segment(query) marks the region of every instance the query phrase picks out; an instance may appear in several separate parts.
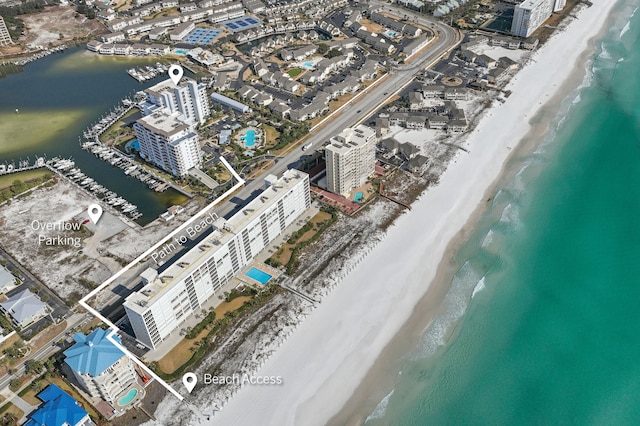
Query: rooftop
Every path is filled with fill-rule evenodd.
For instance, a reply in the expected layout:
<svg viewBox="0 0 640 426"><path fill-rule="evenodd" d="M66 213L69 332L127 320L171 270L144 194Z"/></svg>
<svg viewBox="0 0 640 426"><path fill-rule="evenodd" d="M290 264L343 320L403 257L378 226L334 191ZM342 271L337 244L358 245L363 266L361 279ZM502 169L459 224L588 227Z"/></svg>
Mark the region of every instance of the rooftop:
<svg viewBox="0 0 640 426"><path fill-rule="evenodd" d="M189 125L179 120L176 115L169 115L159 112L155 112L152 114L141 118L136 121L138 123L147 129L155 133L161 134L168 137L190 128Z"/></svg>
<svg viewBox="0 0 640 426"><path fill-rule="evenodd" d="M76 344L64 352L65 357L65 361L72 369L80 374L88 374L93 377L100 375L122 357L125 354L106 337L110 331L99 328L87 336L81 333L75 333L74 338ZM114 334L114 340L121 342L118 336Z"/></svg>
<svg viewBox="0 0 640 426"><path fill-rule="evenodd" d="M260 215L277 200L283 197L286 193L308 175L295 169L289 169L278 179L266 177L272 183L262 193L229 219L219 218L213 223L213 232L185 253L161 273L157 275L155 270L144 271L148 282L141 290L128 296L124 305L134 311L142 313L146 310L146 306L151 305L193 270L198 265L210 258L212 254L243 230L250 222Z"/></svg>
<svg viewBox="0 0 640 426"><path fill-rule="evenodd" d="M47 305L43 302L35 295L27 289L16 294L4 302L0 304L3 310L10 313L10 314L16 322L20 323L34 316L40 314L44 309L46 312Z"/></svg>
<svg viewBox="0 0 640 426"><path fill-rule="evenodd" d="M51 384L37 395L44 402L40 407L29 415L29 419L23 426L59 426L76 425L88 415L87 411L80 407L79 403L55 384Z"/></svg>

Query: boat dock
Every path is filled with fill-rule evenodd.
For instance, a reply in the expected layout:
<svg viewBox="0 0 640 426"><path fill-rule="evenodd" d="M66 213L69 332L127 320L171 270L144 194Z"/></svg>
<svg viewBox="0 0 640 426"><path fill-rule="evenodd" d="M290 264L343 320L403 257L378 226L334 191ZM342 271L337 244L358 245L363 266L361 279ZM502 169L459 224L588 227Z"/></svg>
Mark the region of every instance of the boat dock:
<svg viewBox="0 0 640 426"><path fill-rule="evenodd" d="M113 166L118 167L124 171L126 175L135 178L144 183L151 189L157 192L163 192L170 187L190 198L194 196L181 188L167 181L152 171L145 168L136 162L133 157L126 154L116 148L102 144L99 139L100 135L106 131L114 124L130 111L137 106L137 102L144 100L144 95L139 91L133 99L126 98L122 100L122 105L117 106L90 128L83 133L85 140L80 142L82 148L92 153Z"/></svg>
<svg viewBox="0 0 640 426"><path fill-rule="evenodd" d="M151 189L157 192L163 192L172 186L154 173L138 164L132 159L117 149L93 142L86 142L82 144L82 148L92 153L103 160L114 166L124 170L125 175L135 178L144 183Z"/></svg>
<svg viewBox="0 0 640 426"><path fill-rule="evenodd" d="M68 179L81 189L100 200L101 205L110 210L114 213L128 219L136 220L143 215L138 211L138 207L120 196L116 193L97 183L93 178L89 177L76 167L75 162L70 159L63 159L56 157L46 162L44 166L56 173Z"/></svg>
<svg viewBox="0 0 640 426"><path fill-rule="evenodd" d="M169 68L169 64L163 64L158 62L153 66L137 67L127 70L128 74L139 82L141 82L152 79L163 73L167 72Z"/></svg>
<svg viewBox="0 0 640 426"><path fill-rule="evenodd" d="M46 167L46 161L44 157L38 157L33 165L29 159L25 160L21 160L16 164L15 162L0 164L0 175L4 175L14 173L45 167Z"/></svg>

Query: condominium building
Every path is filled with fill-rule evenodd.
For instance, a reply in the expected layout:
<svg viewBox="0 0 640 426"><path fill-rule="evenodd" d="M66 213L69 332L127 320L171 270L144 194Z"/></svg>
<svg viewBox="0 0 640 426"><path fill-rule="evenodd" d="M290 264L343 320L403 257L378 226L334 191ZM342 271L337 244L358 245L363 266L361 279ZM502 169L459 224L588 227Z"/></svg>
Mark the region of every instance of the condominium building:
<svg viewBox="0 0 640 426"><path fill-rule="evenodd" d="M514 35L522 37L529 37L539 26L543 24L546 19L549 18L553 10L555 0L526 0L515 7L513 21L512 20L511 33Z"/></svg>
<svg viewBox="0 0 640 426"><path fill-rule="evenodd" d="M136 374L132 360L106 337L110 331L99 328L87 336L78 332L74 337L76 344L65 351L65 363L69 366L78 382L84 387L91 396L113 402L136 383ZM120 343L120 338L114 334L114 339Z"/></svg>
<svg viewBox="0 0 640 426"><path fill-rule="evenodd" d="M178 119L177 114L167 115L161 112L155 112L150 115L140 118L134 125L135 133L140 145L140 154L143 158L175 176L182 176L187 174L189 169L201 166L202 156L197 135L194 131L192 126Z"/></svg>
<svg viewBox="0 0 640 426"><path fill-rule="evenodd" d="M167 115L177 114L178 119L188 124L203 124L210 113L210 108L206 91L206 86L198 83L190 79L184 79L177 85L168 79L153 86L145 91L147 95L147 99L143 104L143 115L148 115L160 111Z"/></svg>
<svg viewBox="0 0 640 426"><path fill-rule="evenodd" d="M229 219L211 217L213 231L167 267L163 265L161 272L151 268L141 274L143 289L127 297L124 307L136 337L139 341L150 348L154 348L179 328L182 323L199 309L235 275L250 263L258 253L279 236L283 231L303 214L311 205L308 174L292 169L285 172L280 179L270 174L265 181L267 187L262 193Z"/></svg>
<svg viewBox="0 0 640 426"><path fill-rule="evenodd" d="M365 184L368 178L375 171L375 151L376 137L375 130L362 124L356 127L346 129L338 135L331 138L330 143L325 150L327 181L327 189L334 193L348 196L351 190Z"/></svg>
<svg viewBox="0 0 640 426"><path fill-rule="evenodd" d="M5 23L3 18L4 17L0 16L0 46L11 44L13 43Z"/></svg>

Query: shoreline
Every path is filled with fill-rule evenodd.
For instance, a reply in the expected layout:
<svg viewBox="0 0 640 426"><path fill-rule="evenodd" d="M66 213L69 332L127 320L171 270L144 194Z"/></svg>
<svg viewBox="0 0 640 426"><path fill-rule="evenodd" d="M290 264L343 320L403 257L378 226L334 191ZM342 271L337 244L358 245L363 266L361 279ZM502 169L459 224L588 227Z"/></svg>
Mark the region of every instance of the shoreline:
<svg viewBox="0 0 640 426"><path fill-rule="evenodd" d="M567 96L579 89L587 73L586 64L596 51L596 41L601 38L609 28L607 24L612 18L610 8L605 22L596 34L588 39L588 46L578 56L573 66L573 72L559 87L555 94L535 112L528 122L530 129L517 144L504 162L500 174L485 192L483 199L471 215L468 221L450 242L438 267L436 275L427 291L417 303L408 321L384 349L355 391L339 412L328 421L328 425L361 425L380 403L395 387L396 376L403 363L402 356L407 354L407 348L415 348L424 333L438 314L440 306L450 287L452 278L461 266L456 262L454 257L468 239L470 233L475 230L481 218L486 212L497 191L513 178L521 169L523 158L533 154L543 141ZM455 330L455 326L446 332L446 346ZM491 108L482 113L489 112Z"/></svg>
<svg viewBox="0 0 640 426"><path fill-rule="evenodd" d="M285 386L265 388L247 387L237 394L213 420L214 424L257 424L268 411L273 424L350 424L362 422L386 393L372 397L363 394L374 383L381 389L379 376L393 378L398 369L388 365L390 359L400 362L398 354L405 354L406 344L418 338L434 315L450 284L451 271L456 267L450 254L462 244L485 208L487 198L505 175L505 168L515 156L536 139L534 135L546 132L544 116L550 103L559 103L567 93L567 87L577 88L575 71L581 62L580 81L584 75L584 62L591 53L596 39L615 4L596 4L579 12L577 25L573 22L549 41L534 57L534 62L520 70L506 88L514 91L506 102L488 109L465 143L471 153L458 155L449 166L438 186L430 189L415 202L413 211L398 218L386 237L301 325L298 330L262 368L261 375L283 375ZM425 230L421 240L415 241L415 227ZM402 252L404 259L389 259L388 253ZM574 64L568 70L562 67L567 63ZM365 413L363 407L375 404ZM536 125L535 118L543 118Z"/></svg>

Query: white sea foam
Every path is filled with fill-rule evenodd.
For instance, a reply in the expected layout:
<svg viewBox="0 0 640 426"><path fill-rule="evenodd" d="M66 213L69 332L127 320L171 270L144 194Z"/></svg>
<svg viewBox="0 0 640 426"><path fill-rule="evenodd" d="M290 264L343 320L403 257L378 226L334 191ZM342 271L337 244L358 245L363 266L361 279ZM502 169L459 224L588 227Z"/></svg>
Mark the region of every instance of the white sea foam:
<svg viewBox="0 0 640 426"><path fill-rule="evenodd" d="M620 38L622 38L626 32L628 32L630 28L630 22L627 22L625 26L622 29L620 33Z"/></svg>
<svg viewBox="0 0 640 426"><path fill-rule="evenodd" d="M446 296L442 304L443 312L436 316L423 335L416 351L409 358L413 360L423 359L434 355L439 347L444 345L451 326L457 322L465 313L470 299L469 295L476 286L483 278L483 274L479 273L468 260L454 276L451 287Z"/></svg>
<svg viewBox="0 0 640 426"><path fill-rule="evenodd" d="M374 410L365 420L365 424L371 420L378 419L383 417L386 411L389 401L395 390L396 389L392 389L378 404Z"/></svg>
<svg viewBox="0 0 640 426"><path fill-rule="evenodd" d="M483 290L485 287L485 277L483 276L482 278L477 284L474 288L471 296L472 300L476 295L476 294Z"/></svg>
<svg viewBox="0 0 640 426"><path fill-rule="evenodd" d="M502 213L500 218L500 222L508 224L515 228L519 228L520 224L519 211L518 207L513 203L509 203L504 209Z"/></svg>
<svg viewBox="0 0 640 426"><path fill-rule="evenodd" d="M494 235L495 233L493 229L490 229L489 231L484 238L481 244L482 248L487 248L491 245L494 240Z"/></svg>

